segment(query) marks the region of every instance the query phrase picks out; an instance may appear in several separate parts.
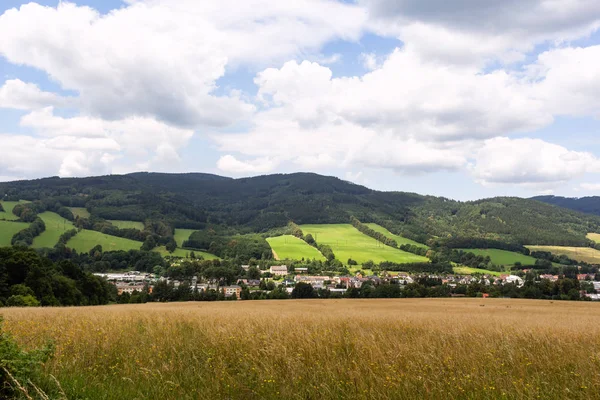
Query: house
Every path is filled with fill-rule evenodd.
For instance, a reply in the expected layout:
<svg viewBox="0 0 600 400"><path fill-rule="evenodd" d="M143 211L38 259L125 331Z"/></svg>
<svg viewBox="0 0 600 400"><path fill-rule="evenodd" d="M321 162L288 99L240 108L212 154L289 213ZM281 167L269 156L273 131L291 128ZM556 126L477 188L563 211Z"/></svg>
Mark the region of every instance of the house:
<svg viewBox="0 0 600 400"><path fill-rule="evenodd" d="M504 280L505 283L512 283L516 284L517 287L521 287L525 284L524 283L523 279L515 275L508 275Z"/></svg>
<svg viewBox="0 0 600 400"><path fill-rule="evenodd" d="M540 275L540 279L544 279L548 280L552 282L556 282L558 279L558 275L544 274L542 275Z"/></svg>
<svg viewBox="0 0 600 400"><path fill-rule="evenodd" d="M241 287L238 285L232 285L230 286L226 286L222 288L223 292L226 297L230 297L235 296L239 300L241 296Z"/></svg>
<svg viewBox="0 0 600 400"><path fill-rule="evenodd" d="M142 292L146 286L137 284L131 284L119 283L117 284L116 284L118 296L124 293L128 293L131 294L134 292ZM149 293L152 293L152 287L148 288Z"/></svg>
<svg viewBox="0 0 600 400"><path fill-rule="evenodd" d="M279 266L271 266L269 270L270 273L275 276L285 276L289 273L288 272L287 266L283 265Z"/></svg>
<svg viewBox="0 0 600 400"><path fill-rule="evenodd" d="M296 267L298 268L294 268L294 272L297 273L308 273L308 268L304 267Z"/></svg>
<svg viewBox="0 0 600 400"><path fill-rule="evenodd" d="M241 267L244 271L248 271L250 267L249 265L242 265Z"/></svg>

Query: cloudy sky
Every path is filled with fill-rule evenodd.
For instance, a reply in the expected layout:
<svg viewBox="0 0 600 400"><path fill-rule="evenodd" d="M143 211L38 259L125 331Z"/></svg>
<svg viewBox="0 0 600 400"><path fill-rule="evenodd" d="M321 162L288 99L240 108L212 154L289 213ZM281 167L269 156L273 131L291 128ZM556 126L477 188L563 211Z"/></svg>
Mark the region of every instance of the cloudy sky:
<svg viewBox="0 0 600 400"><path fill-rule="evenodd" d="M544 193L581 197L600 194L600 4L598 0L287 0L78 0L73 2L2 0L0 4L0 180L54 176L82 176L139 171L206 172L236 177L281 172L309 171L341 177L376 189L412 191L464 200L501 195L531 196Z"/></svg>

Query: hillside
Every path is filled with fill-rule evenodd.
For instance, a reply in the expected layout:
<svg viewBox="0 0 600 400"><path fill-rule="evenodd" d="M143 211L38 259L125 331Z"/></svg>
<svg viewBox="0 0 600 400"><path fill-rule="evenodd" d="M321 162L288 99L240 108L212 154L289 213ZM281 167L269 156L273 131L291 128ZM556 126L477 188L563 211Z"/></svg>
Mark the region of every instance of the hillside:
<svg viewBox="0 0 600 400"><path fill-rule="evenodd" d="M600 215L600 196L585 197L579 198L571 198L555 196L539 196L532 199L565 208L589 214Z"/></svg>
<svg viewBox="0 0 600 400"><path fill-rule="evenodd" d="M40 200L50 206L62 206L76 211L80 218L85 218L84 208L95 218L119 221L127 227L126 221L160 221L174 228L197 230L215 226L226 227L234 233L266 232L275 228L285 227L290 220L300 224L346 224L352 215L365 223L376 223L392 233L424 244L430 239L454 237L485 238L523 244L578 246L588 246L590 242L586 237L588 232L600 232L600 217L580 213L529 199L511 198L497 198L468 202L459 202L443 198L400 192L381 192L335 178L306 173L268 175L250 178L234 179L206 174L180 174L134 173L135 174L82 178L53 178L5 183L0 183L0 197L7 201L29 200L34 202Z"/></svg>

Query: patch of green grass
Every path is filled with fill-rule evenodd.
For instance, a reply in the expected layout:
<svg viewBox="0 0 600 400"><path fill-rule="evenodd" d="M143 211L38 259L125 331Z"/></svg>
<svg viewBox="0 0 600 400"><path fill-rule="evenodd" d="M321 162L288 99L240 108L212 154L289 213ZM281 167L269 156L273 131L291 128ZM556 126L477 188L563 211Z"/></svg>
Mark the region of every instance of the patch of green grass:
<svg viewBox="0 0 600 400"><path fill-rule="evenodd" d="M453 269L456 274L466 275L470 275L478 273L481 274L486 274L494 276L498 276L502 275L502 272L494 271L483 269L474 268L463 266L455 266Z"/></svg>
<svg viewBox="0 0 600 400"><path fill-rule="evenodd" d="M30 225L27 223L18 222L10 221L0 221L0 247L4 247L11 246L11 241L13 236L18 232L28 227Z"/></svg>
<svg viewBox="0 0 600 400"><path fill-rule="evenodd" d="M493 264L498 265L513 265L519 261L522 265L535 265L536 259L530 256L525 255L520 253L503 250L495 249L458 249L467 252L469 252L486 257L489 256Z"/></svg>
<svg viewBox="0 0 600 400"><path fill-rule="evenodd" d="M189 250L178 248L172 253L168 252L165 246L161 246L154 249L153 251L160 253L163 257L166 256L172 256L185 258L189 256L193 251L197 259L200 256L206 260L210 260L219 259L219 257L209 253L198 250Z"/></svg>
<svg viewBox="0 0 600 400"><path fill-rule="evenodd" d="M67 243L67 247L75 250L79 252L87 252L97 245L101 245L104 252L123 250L138 250L142 247L142 242L140 242L124 238L117 237L90 230L82 230Z"/></svg>
<svg viewBox="0 0 600 400"><path fill-rule="evenodd" d="M396 241L399 246L404 244L408 244L416 246L426 248L430 248L426 245L398 235L395 235L385 228L377 224L373 223L367 223L363 225L365 225L377 232L381 233L387 237L392 239Z"/></svg>
<svg viewBox="0 0 600 400"><path fill-rule="evenodd" d="M592 248L586 247L576 247L554 246L525 246L532 251L544 251L549 252L557 256L564 255L570 258L570 259L582 262L586 262L592 264L600 264L600 251Z"/></svg>
<svg viewBox="0 0 600 400"><path fill-rule="evenodd" d="M292 235L283 235L285 236L274 237L266 239L274 252L278 260L309 260L313 259L325 261L325 257L315 248L309 245L304 241Z"/></svg>
<svg viewBox="0 0 600 400"><path fill-rule="evenodd" d="M88 218L90 217L90 213L89 212L86 208L80 207L71 207L69 208L75 217L79 216L81 218Z"/></svg>
<svg viewBox="0 0 600 400"><path fill-rule="evenodd" d="M176 242L178 247L183 247L183 242L189 239L190 235L197 230L191 229L175 229L174 238Z"/></svg>
<svg viewBox="0 0 600 400"><path fill-rule="evenodd" d="M0 220L14 221L19 219L17 216L12 213L13 209L17 204L22 203L27 203L24 201L17 202L11 201L0 201L5 211L0 211Z"/></svg>
<svg viewBox="0 0 600 400"><path fill-rule="evenodd" d="M598 233L588 233L587 238L597 243L600 243L600 234Z"/></svg>
<svg viewBox="0 0 600 400"><path fill-rule="evenodd" d="M142 222L134 221L112 220L108 221L115 226L120 229L136 229L142 231L144 230L144 225Z"/></svg>
<svg viewBox="0 0 600 400"><path fill-rule="evenodd" d="M304 234L311 234L319 244L328 244L332 249L337 259L346 264L349 258L354 260L361 264L367 261L371 260L377 263L384 261L388 261L397 263L430 262L427 258L403 251L384 245L376 240L362 233L349 224L328 224L324 225L302 225L301 228Z"/></svg>
<svg viewBox="0 0 600 400"><path fill-rule="evenodd" d="M56 245L61 235L66 231L74 229L73 223L53 212L45 212L38 215L44 222L46 226L46 230L36 237L34 239L32 247L37 248L51 248Z"/></svg>

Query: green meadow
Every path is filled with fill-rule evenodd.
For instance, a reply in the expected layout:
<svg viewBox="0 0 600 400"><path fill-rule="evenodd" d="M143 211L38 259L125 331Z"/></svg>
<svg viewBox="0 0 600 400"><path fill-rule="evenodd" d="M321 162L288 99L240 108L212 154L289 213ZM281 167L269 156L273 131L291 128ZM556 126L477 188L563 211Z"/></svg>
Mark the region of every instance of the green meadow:
<svg viewBox="0 0 600 400"><path fill-rule="evenodd" d="M69 208L75 217L79 216L81 218L88 218L90 217L90 213L89 212L86 208L80 207L71 207Z"/></svg>
<svg viewBox="0 0 600 400"><path fill-rule="evenodd" d="M477 255L485 256L489 256L493 264L500 265L513 265L518 262L524 265L535 265L536 259L530 256L525 255L520 253L503 250L495 249L458 249L460 250L473 253Z"/></svg>
<svg viewBox="0 0 600 400"><path fill-rule="evenodd" d="M18 220L18 217L12 213L14 207L21 202L7 201L0 201L5 211L0 211L0 220L4 220L11 221Z"/></svg>
<svg viewBox="0 0 600 400"><path fill-rule="evenodd" d="M373 223L367 223L363 225L365 225L377 232L381 233L387 237L392 239L396 241L399 246L404 244L408 244L426 248L428 248L428 246L424 244L416 242L407 238L394 234L385 228L377 224Z"/></svg>
<svg viewBox="0 0 600 400"><path fill-rule="evenodd" d="M455 266L453 269L456 274L466 275L481 274L485 274L494 276L498 276L502 275L502 273L497 271L493 271L484 269L473 268L464 266Z"/></svg>
<svg viewBox="0 0 600 400"><path fill-rule="evenodd" d="M331 247L337 259L346 264L350 258L356 261L360 264L370 260L376 263L387 261L398 263L429 262L427 258L403 251L384 245L376 240L362 233L349 224L328 224L324 225L303 225L300 227L305 235L310 233L319 244L327 244Z"/></svg>
<svg viewBox="0 0 600 400"><path fill-rule="evenodd" d="M183 246L183 242L189 239L190 235L197 230L191 229L177 229L179 228L175 229L174 238L176 242L178 247L182 248Z"/></svg>
<svg viewBox="0 0 600 400"><path fill-rule="evenodd" d="M198 250L190 250L178 248L172 253L168 252L165 246L159 246L152 251L160 253L163 257L168 256L172 256L176 257L187 258L193 251L196 258L201 257L206 260L212 260L219 259L219 257L209 253Z"/></svg>
<svg viewBox="0 0 600 400"><path fill-rule="evenodd" d="M266 239L278 260L309 260L313 259L325 261L325 257L315 248L309 245L304 241L292 235L283 235L285 236L273 237Z"/></svg>
<svg viewBox="0 0 600 400"><path fill-rule="evenodd" d="M136 229L142 231L145 229L144 225L142 222L134 221L112 220L108 220L110 223L120 229Z"/></svg>
<svg viewBox="0 0 600 400"><path fill-rule="evenodd" d="M74 229L73 223L53 212L45 212L38 215L44 222L47 229L34 239L32 247L37 248L52 248L57 244L60 237L64 232Z"/></svg>
<svg viewBox="0 0 600 400"><path fill-rule="evenodd" d="M87 252L97 245L101 245L104 252L123 250L138 250L142 247L142 242L140 242L124 238L117 237L90 230L82 230L67 243L67 247L75 250L79 252Z"/></svg>
<svg viewBox="0 0 600 400"><path fill-rule="evenodd" d="M13 236L18 232L28 227L30 225L27 223L0 220L0 247L12 246L11 241Z"/></svg>

